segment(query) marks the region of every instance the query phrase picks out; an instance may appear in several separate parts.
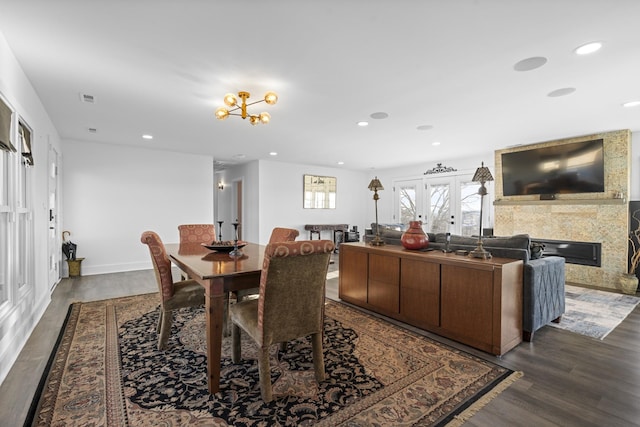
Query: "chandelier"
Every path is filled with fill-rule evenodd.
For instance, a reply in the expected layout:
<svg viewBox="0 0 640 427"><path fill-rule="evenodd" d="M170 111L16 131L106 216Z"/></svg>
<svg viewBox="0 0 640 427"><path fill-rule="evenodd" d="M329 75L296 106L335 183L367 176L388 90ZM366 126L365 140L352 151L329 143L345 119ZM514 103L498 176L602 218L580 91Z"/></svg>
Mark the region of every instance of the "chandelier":
<svg viewBox="0 0 640 427"><path fill-rule="evenodd" d="M243 119L249 118L250 125L265 124L269 123L271 117L269 113L264 112L257 115L247 113L247 107L261 102L265 102L270 105L273 105L277 103L278 97L276 93L272 92L267 92L262 100L249 103L245 102L251 97L249 92L240 91L237 96L235 94L229 93L224 96L224 102L226 106L236 108L231 108L219 107L215 113L216 117L220 120L225 120L230 115L240 116ZM238 105L238 97L241 101L242 104Z"/></svg>

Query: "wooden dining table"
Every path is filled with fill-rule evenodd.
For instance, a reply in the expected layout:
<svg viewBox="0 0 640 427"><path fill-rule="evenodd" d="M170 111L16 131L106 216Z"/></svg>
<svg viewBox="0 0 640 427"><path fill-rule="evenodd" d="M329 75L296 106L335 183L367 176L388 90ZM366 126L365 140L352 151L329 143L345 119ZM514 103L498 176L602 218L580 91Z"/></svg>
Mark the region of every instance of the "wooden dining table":
<svg viewBox="0 0 640 427"><path fill-rule="evenodd" d="M248 243L241 248L242 256L233 256L226 252L211 251L199 243L165 244L167 253L173 263L204 287L205 291L206 332L207 350L207 368L209 392L213 394L219 392L224 316L224 308L225 296L230 292L258 287L264 255L264 246L252 243Z"/></svg>

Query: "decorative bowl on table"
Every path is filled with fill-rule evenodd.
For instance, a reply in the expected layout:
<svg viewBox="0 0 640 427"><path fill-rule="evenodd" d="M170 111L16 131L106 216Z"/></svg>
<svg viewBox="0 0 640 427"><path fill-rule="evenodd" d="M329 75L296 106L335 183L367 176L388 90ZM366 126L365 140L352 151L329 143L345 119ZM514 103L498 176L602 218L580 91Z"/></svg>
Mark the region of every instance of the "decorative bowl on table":
<svg viewBox="0 0 640 427"><path fill-rule="evenodd" d="M220 252L231 252L234 248L234 241L215 241L210 244L201 244L208 249L213 250ZM238 248L242 248L242 247L246 246L247 242L242 241L238 240Z"/></svg>

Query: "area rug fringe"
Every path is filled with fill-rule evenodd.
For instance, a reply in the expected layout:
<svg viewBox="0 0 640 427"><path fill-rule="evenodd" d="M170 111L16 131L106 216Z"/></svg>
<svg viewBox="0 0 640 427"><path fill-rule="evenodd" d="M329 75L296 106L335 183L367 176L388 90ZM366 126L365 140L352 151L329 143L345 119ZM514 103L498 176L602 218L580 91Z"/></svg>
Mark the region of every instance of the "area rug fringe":
<svg viewBox="0 0 640 427"><path fill-rule="evenodd" d="M517 380L522 377L523 377L524 373L520 371L516 371L511 374L504 380L469 406L469 407L460 413L454 416L453 420L446 424L446 427L457 427L461 426L491 401Z"/></svg>

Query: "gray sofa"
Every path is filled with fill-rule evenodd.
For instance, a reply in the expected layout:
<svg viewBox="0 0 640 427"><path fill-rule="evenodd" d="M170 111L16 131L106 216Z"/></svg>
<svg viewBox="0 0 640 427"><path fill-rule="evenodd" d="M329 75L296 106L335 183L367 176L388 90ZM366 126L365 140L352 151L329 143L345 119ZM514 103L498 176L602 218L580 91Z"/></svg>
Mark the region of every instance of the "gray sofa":
<svg viewBox="0 0 640 427"><path fill-rule="evenodd" d="M550 322L559 322L565 310L565 258L555 256L532 258L530 235L522 234L508 237L483 237L483 247L496 257L519 259L524 262L523 297L523 339L528 342L533 339L534 332ZM389 245L401 245L400 239L403 232L399 224L380 224L379 232L382 239ZM470 237L450 235L449 250L473 250L477 245L477 237ZM442 233L435 234L428 233L430 242L429 248L437 250L444 250L446 243L446 235ZM364 241L369 243L375 234L374 223L371 230L365 230ZM534 251L535 256L543 255L539 251Z"/></svg>

